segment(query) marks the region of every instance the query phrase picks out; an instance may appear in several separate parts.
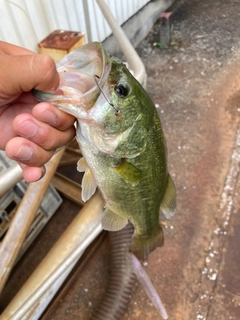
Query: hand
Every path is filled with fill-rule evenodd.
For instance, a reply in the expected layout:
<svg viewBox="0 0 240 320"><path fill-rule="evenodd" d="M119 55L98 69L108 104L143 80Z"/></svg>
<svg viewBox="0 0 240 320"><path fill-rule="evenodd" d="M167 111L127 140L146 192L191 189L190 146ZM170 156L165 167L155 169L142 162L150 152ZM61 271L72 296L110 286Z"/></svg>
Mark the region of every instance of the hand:
<svg viewBox="0 0 240 320"><path fill-rule="evenodd" d="M23 177L28 182L36 181L44 175L45 171L44 165L52 156L56 149L65 145L72 140L75 134L75 130L73 124L75 120L73 116L66 114L50 104L45 102L40 103L34 98L30 92L34 88L42 91L51 92L55 92L59 83L59 77L54 62L50 57L42 55L38 55L28 50L0 41L0 126L1 130L0 141L0 149L5 150L7 156L19 163L23 171Z"/></svg>

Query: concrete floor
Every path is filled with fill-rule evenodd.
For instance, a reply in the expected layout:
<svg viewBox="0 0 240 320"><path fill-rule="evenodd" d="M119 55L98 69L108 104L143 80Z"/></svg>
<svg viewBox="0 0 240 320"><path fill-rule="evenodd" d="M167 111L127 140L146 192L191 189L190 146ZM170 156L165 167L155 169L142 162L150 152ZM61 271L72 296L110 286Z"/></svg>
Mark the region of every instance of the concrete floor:
<svg viewBox="0 0 240 320"><path fill-rule="evenodd" d="M179 7L173 16L172 45L166 49L158 49L153 44L158 41L158 24L137 49L146 66L148 77L147 90L158 108L167 141L169 156L169 169L174 179L177 189L177 210L172 220L167 222L165 230L165 245L152 253L147 262L146 270L160 295L169 315L169 320L187 320L202 319L213 320L240 319L240 138L240 30L239 26L240 14L239 0L215 0L188 0ZM108 262L108 239L104 237L97 251L63 297L58 302L47 319L58 320L88 319L104 292L106 285ZM31 247L29 253L31 262L37 249L47 247L51 240L50 230L57 224L56 237L61 233L60 226L64 229L66 225L78 211L77 207L66 200L58 213ZM160 318L141 286L136 282L133 289L131 301L128 310L123 319L155 320ZM23 270L31 263L26 255L18 265L6 290L6 304L11 295L11 284L21 283L25 277ZM69 215L66 219L66 209Z"/></svg>

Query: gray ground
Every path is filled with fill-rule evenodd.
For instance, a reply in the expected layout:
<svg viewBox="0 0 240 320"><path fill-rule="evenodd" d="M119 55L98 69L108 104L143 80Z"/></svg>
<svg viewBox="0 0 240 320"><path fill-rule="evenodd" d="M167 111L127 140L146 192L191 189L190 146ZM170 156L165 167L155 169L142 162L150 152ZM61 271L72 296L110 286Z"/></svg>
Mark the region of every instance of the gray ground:
<svg viewBox="0 0 240 320"><path fill-rule="evenodd" d="M169 167L177 186L178 194L178 205L175 218L169 222L164 249L153 253L149 262L148 269L155 281L168 310L170 319L240 319L240 277L239 273L240 255L239 241L240 237L239 195L240 131L239 123L240 109L239 53L240 35L238 26L240 13L240 5L238 1L193 1L183 3L173 16L172 45L167 49L160 50L153 47L154 42L158 42L158 26L154 27L153 32L143 41L138 50L146 66L149 77L147 90L158 107L166 136L169 152ZM157 319L157 315L149 311L146 319Z"/></svg>

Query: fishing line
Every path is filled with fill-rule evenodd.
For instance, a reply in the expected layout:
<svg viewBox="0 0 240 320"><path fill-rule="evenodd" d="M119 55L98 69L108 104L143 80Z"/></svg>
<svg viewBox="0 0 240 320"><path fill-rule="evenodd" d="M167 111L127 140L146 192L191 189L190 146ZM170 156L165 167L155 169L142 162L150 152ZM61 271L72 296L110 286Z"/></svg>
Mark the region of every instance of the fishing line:
<svg viewBox="0 0 240 320"><path fill-rule="evenodd" d="M94 79L95 81L97 86L104 97L110 106L115 110L115 114L118 115L120 114L120 110L115 107L113 103L110 102L110 101L100 86L99 82L98 81L99 78L100 80L99 76L95 75L94 74Z"/></svg>

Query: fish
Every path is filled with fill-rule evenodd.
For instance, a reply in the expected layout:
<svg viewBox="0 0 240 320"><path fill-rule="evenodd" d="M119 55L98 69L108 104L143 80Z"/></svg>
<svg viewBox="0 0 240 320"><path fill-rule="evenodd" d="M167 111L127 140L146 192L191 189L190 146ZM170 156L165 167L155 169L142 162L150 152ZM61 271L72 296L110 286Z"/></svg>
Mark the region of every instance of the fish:
<svg viewBox="0 0 240 320"><path fill-rule="evenodd" d="M146 259L151 252L164 244L163 228L160 222L160 211L169 220L175 212L176 202L176 188L167 168L167 149L160 119L156 107L143 87L134 77L125 65L117 58L107 53L100 42L92 42L73 50L62 59L57 66L61 81L57 94L43 92L34 90L33 94L40 101L48 101L65 112L73 115L77 119L76 136L83 158L79 159L77 170L84 173L82 183L82 196L83 202L89 200L98 187L105 201L105 205L101 221L103 230L116 231L123 229L129 221L134 226L134 231L129 251L142 260Z"/></svg>

